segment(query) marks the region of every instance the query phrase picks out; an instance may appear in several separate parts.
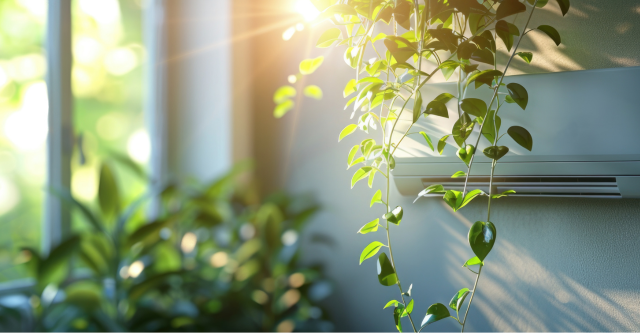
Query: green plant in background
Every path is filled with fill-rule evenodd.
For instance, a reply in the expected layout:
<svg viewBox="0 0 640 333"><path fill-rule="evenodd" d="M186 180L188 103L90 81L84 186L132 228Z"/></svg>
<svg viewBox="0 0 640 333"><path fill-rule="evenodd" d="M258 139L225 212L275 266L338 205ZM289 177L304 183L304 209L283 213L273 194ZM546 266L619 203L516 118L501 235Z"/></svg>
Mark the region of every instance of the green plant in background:
<svg viewBox="0 0 640 333"><path fill-rule="evenodd" d="M317 303L331 293L332 284L323 278L321 266L306 267L299 263L299 236L307 221L319 209L312 200L303 196L291 197L284 194L273 195L261 203L252 185L237 179L246 173L247 164L241 165L208 186L197 185L172 186L146 194L126 207L119 198L120 187L113 166L107 162L101 166L97 213L91 207L77 201L68 193L56 192L81 213L91 227L85 232L69 237L45 256L32 249L24 249L31 254L30 266L37 283L30 300L35 316L34 329L44 331L277 331L326 331L332 329L332 324ZM154 221L146 221L140 212L148 198L159 193L161 205ZM15 315L15 310L0 308L0 325ZM116 157L126 167L136 166L122 157Z"/></svg>
<svg viewBox="0 0 640 333"><path fill-rule="evenodd" d="M344 108L353 107L352 119L358 110L363 112L354 124L347 125L338 137L340 141L358 129L368 134L380 128L380 143L371 137L352 147L347 158L348 168L359 166L351 181L351 186L365 179L370 188L377 173L386 179L386 187L373 195L370 207L380 203L386 208L383 216L364 225L358 232L364 234L385 230L386 242L374 241L362 251L359 264L387 248L389 253L383 252L377 256L378 280L384 286L398 285L400 300L389 301L385 307L392 307L397 330L402 331L402 318L408 317L412 330L417 332L434 322L450 317L456 320L464 331L467 317L486 258L496 241L496 227L491 221L491 201L515 192L492 193L492 181L497 162L509 152L509 147L499 144L505 133L528 151L533 147L532 135L523 127L515 125L502 134L499 112L504 103L515 103L524 110L528 103L528 91L518 83L503 84L503 80L515 56L530 64L533 53L517 51L521 41L531 30L538 30L546 34L559 46L561 39L557 30L547 24L531 29L529 25L536 8L547 6L549 0L314 0L314 4L321 12L319 20L328 19L336 26L325 31L317 42L318 47L346 45L345 62L356 71L355 76L345 87L344 97L357 93ZM432 150L442 153L447 143L458 148L457 155L466 165L466 170L454 173L451 178L466 177L463 192L445 189L442 185L431 185L418 194L418 198L431 193L441 193L445 202L456 212L481 195L488 197L487 219L473 224L468 235L469 244L475 256L463 264L477 276L472 290L465 288L455 293L448 307L440 303L430 305L420 326L411 318L415 306L410 287L403 288L395 266L390 237L390 225L400 225L403 215L403 207L393 208L389 196L389 179L395 166L394 153L422 116L450 118L446 103L454 99L458 101L455 113L458 117L450 133L434 144L426 131L418 132ZM475 156L483 137L490 145L481 152L492 160L490 194L478 189L466 191ZM431 101L423 101L421 90L439 70L447 81L454 73L458 73L457 96L444 92ZM511 55L505 67L498 69L496 41L499 37ZM484 85L493 91L490 102L476 98L465 98L470 88L479 89ZM393 136L399 120L405 112L411 114L411 124L399 138ZM569 9L569 0L556 0L564 16ZM429 72L423 71L427 60L437 67ZM525 23L518 27L515 18L521 14L525 16ZM365 62L364 57L368 47L374 57ZM469 300L463 316L459 316L467 296ZM375 28L381 26L384 31L376 33ZM471 266L479 266L476 272Z"/></svg>

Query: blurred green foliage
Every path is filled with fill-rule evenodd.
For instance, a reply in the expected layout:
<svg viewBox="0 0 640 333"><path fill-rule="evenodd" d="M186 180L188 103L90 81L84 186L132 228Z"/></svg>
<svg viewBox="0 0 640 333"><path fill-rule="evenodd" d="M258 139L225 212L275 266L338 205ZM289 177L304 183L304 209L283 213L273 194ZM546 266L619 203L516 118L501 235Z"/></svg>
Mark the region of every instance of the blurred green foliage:
<svg viewBox="0 0 640 333"><path fill-rule="evenodd" d="M319 209L311 198L277 193L262 201L258 197L255 184L246 180L249 163L240 164L226 175L208 185L174 185L148 192L126 208L119 194L122 188L111 162L105 162L101 167L97 210L76 201L71 194L57 191L58 195L83 215L90 226L85 231L70 236L45 256L34 249L26 248L31 258L27 264L37 284L28 295L31 308L22 312L26 320L33 315L31 330L48 331L331 331L333 326L318 303L332 292L332 284L324 278L320 266L304 266L299 263L301 234L305 225ZM20 330L10 320L16 316L14 308L8 307L6 312L0 311L0 330ZM156 218L144 223L134 223L136 212L150 209L146 206L155 207ZM150 205L145 204L155 196L158 200Z"/></svg>

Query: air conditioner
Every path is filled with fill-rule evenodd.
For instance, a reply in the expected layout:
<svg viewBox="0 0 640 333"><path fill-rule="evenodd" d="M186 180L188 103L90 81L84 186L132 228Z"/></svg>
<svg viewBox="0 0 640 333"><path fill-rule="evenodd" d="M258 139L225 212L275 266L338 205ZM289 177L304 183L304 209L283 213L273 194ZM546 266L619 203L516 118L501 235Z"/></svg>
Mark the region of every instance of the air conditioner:
<svg viewBox="0 0 640 333"><path fill-rule="evenodd" d="M506 134L499 143L510 148L510 153L500 160L495 170L494 193L510 189L517 190L514 196L547 197L635 198L640 198L640 66L630 68L607 69L528 75L510 76L505 78L505 83L514 82L522 84L529 92L529 104L525 112L515 104L504 104L499 115L502 119L501 134L513 125L521 125L531 132L534 142L531 152L519 146ZM458 159L454 142L450 138L442 156L430 150L419 131L427 131L435 145L442 136L449 134L457 116L456 99L448 103L450 119L435 117L421 118L401 144L396 154L396 167L393 171L394 182L402 195L415 196L424 188L432 184L441 184L450 189L462 189L464 178L450 178L457 171L466 171L466 166ZM469 188L489 189L490 160L480 152L489 145L483 137L471 173ZM457 95L455 81L425 85L422 91L424 101L430 101L443 92ZM410 112L404 112L393 136L400 137L411 123ZM484 86L475 91L471 85L466 96L490 100L490 90ZM472 138L480 134L477 125Z"/></svg>

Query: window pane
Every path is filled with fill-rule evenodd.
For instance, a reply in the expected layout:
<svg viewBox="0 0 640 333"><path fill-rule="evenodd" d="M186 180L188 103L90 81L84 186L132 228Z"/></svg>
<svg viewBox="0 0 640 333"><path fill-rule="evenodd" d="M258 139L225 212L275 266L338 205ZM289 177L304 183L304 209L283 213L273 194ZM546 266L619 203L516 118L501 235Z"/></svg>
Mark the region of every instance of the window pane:
<svg viewBox="0 0 640 333"><path fill-rule="evenodd" d="M46 0L0 0L0 123L1 127L0 142L0 227L3 231L0 235L0 282L26 277L27 273L24 265L18 265L27 259L18 250L23 247L39 248L44 195L44 186L46 179L46 145L48 104L45 78L46 66L44 45L46 21Z"/></svg>
<svg viewBox="0 0 640 333"><path fill-rule="evenodd" d="M142 166L147 163L150 152L149 138L144 126L142 101L143 95L143 70L142 66L145 56L142 38L142 15L141 0L74 0L73 5L73 45L74 65L72 75L74 98L74 124L76 135L82 139L82 154L76 149L72 163L72 192L77 199L98 211L97 199L100 165L106 162L115 170L121 197L129 202L146 190L143 179L114 158L116 155L128 158ZM89 226L82 221L82 216L76 213L74 217L73 230L80 231Z"/></svg>

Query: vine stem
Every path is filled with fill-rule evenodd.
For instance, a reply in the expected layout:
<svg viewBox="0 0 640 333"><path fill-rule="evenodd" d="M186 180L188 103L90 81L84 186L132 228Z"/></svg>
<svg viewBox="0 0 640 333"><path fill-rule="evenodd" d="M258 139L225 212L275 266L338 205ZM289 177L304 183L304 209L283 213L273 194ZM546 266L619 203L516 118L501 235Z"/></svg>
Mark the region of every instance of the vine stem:
<svg viewBox="0 0 640 333"><path fill-rule="evenodd" d="M481 272L483 266L481 265L477 274L473 289L473 291L467 308L465 314L464 318L462 322L462 327L461 332L463 333L465 328L467 316L476 291Z"/></svg>
<svg viewBox="0 0 640 333"><path fill-rule="evenodd" d="M524 37L524 35L519 38L509 59L505 67L505 69L501 77L494 90L493 96L488 108L487 112L489 113L498 95L499 89L509 68L511 63L517 52L519 45ZM474 161L480 139L482 136L482 131L486 122L484 120L480 128L480 133L477 139L474 152L472 155L469 165L467 175L464 186L462 194L465 196L472 165ZM536 6L539 0L535 0L533 5L532 10L524 27L523 31L526 31L534 12L535 12Z"/></svg>

